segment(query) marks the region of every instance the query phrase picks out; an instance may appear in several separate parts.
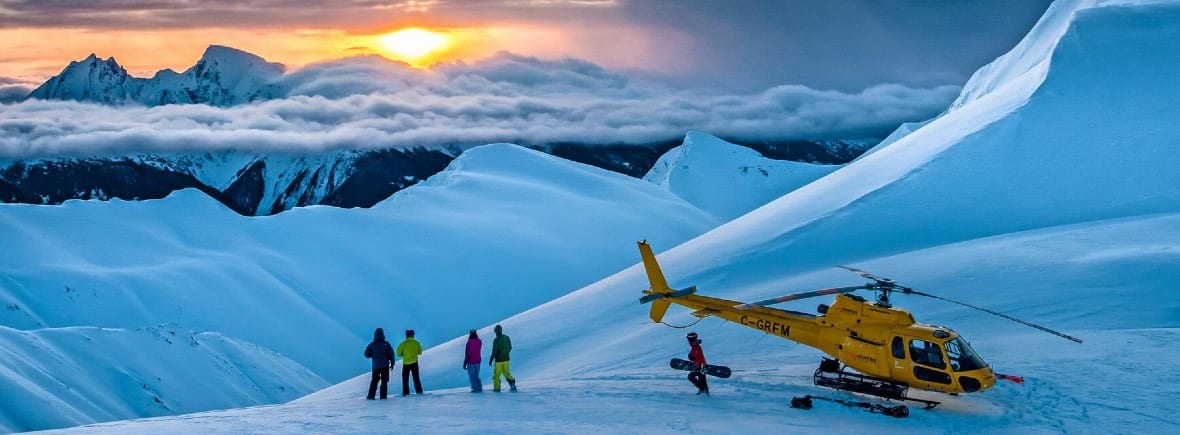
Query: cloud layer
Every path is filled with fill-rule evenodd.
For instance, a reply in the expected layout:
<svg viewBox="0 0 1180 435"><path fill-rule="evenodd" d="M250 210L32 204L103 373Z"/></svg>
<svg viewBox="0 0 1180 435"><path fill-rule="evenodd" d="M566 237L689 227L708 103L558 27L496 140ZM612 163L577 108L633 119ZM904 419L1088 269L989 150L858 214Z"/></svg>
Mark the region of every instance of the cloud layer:
<svg viewBox="0 0 1180 435"><path fill-rule="evenodd" d="M0 104L5 103L19 101L29 94L33 88L30 84L18 79L2 76L0 76Z"/></svg>
<svg viewBox="0 0 1180 435"><path fill-rule="evenodd" d="M304 152L395 147L440 146L466 146L497 142L532 144L567 142L602 144L639 144L680 139L687 130L698 130L735 140L772 141L805 138L880 138L903 122L927 119L944 110L957 95L958 86L914 89L898 85L877 85L855 93L816 90L801 86L779 86L748 94L730 94L715 90L685 89L630 78L585 61L570 59L551 61L503 53L480 62L443 64L431 70L419 70L375 56L351 58L310 66L284 75L275 85L282 98L224 109L204 105L134 106L115 107L64 101L30 101L0 106L0 157L13 159L58 156L116 155L137 152L182 152L236 149L266 152Z"/></svg>

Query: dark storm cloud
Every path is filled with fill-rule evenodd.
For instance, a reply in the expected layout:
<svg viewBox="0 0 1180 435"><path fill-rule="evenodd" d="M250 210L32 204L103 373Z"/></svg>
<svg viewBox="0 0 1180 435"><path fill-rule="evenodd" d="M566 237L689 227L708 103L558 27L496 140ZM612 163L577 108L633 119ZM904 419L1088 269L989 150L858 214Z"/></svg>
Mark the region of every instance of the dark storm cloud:
<svg viewBox="0 0 1180 435"><path fill-rule="evenodd" d="M455 63L426 72L376 57L361 57L314 65L284 76L274 85L285 98L223 109L204 105L132 106L117 107L62 101L30 101L6 105L0 113L0 157L13 158L40 156L246 149L267 152L291 152L433 145L476 145L495 142L534 144L563 142L644 144L679 139L689 130L698 130L733 139L771 141L799 138L879 138L903 122L928 119L946 108L958 93L957 86L918 89L897 85L882 85L851 93L817 90L798 85L773 87L758 92L737 94L673 87L633 79L581 60L547 61L505 53L475 63Z"/></svg>
<svg viewBox="0 0 1180 435"><path fill-rule="evenodd" d="M922 0L846 0L737 2L725 0L697 0L689 3L673 0L627 1L623 17L658 34L683 34L690 42L682 67L692 73L679 76L682 83L734 83L735 75L742 78L735 84L749 89L784 84L805 84L812 87L857 90L880 83L897 83L920 87L965 83L972 72L1013 47L1042 15L1051 0L928 1Z"/></svg>
<svg viewBox="0 0 1180 435"><path fill-rule="evenodd" d="M487 0L399 0L171 0L0 0L0 27L74 27L109 30L126 29L159 29L216 27L351 28L396 24L399 19L411 18L420 21L451 22L447 14L454 13L455 19L468 20L490 16L519 18L519 14L549 14L558 11L567 15L570 10L615 5L615 1L547 1Z"/></svg>
<svg viewBox="0 0 1180 435"><path fill-rule="evenodd" d="M150 29L258 26L345 25L347 20L362 17L364 13L382 9L393 2L350 0L245 0L241 1L229 0L36 0L0 0L0 27L73 27L110 30L125 29Z"/></svg>

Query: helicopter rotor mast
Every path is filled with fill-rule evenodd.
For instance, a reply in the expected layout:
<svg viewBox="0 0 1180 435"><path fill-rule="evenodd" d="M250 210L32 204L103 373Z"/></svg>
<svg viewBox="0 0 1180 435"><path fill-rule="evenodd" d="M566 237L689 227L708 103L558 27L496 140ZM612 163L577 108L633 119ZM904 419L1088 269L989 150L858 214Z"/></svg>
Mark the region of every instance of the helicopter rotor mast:
<svg viewBox="0 0 1180 435"><path fill-rule="evenodd" d="M876 276L863 270L845 266L836 266L856 273L876 283L865 286L881 292L880 300L888 305L888 295L890 291L899 291L904 294L911 294L929 297L961 305L991 314L1049 333L1078 343L1083 343L1081 339L1058 331L999 312L970 304L919 291L896 284L893 280Z"/></svg>

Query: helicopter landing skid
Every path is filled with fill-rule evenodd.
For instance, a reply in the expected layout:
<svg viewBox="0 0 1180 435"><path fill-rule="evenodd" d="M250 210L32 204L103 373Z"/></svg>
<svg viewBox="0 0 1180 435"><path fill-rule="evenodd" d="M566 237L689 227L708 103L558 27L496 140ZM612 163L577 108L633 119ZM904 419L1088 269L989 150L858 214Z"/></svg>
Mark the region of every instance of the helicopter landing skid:
<svg viewBox="0 0 1180 435"><path fill-rule="evenodd" d="M872 413L877 413L898 418L903 418L909 416L909 409L904 405L889 406L881 404L861 401L853 401L841 399L818 396L807 395L805 396L792 398L791 403L792 408L808 410L813 407L813 400L821 400L840 404L846 406L860 408Z"/></svg>
<svg viewBox="0 0 1180 435"><path fill-rule="evenodd" d="M893 400L911 401L924 404L925 409L932 409L941 402L906 397L908 390L908 386L886 380L848 371L836 360L823 358L813 377L814 383L819 386L827 387L839 390L861 393Z"/></svg>

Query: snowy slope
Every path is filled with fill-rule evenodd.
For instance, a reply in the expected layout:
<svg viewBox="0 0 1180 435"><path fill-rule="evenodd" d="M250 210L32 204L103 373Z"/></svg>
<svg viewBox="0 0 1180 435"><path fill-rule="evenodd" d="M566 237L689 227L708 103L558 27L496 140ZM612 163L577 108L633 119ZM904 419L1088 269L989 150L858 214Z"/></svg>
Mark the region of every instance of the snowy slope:
<svg viewBox="0 0 1180 435"><path fill-rule="evenodd" d="M801 270L807 264L839 264L846 252L869 258L986 236L1092 220L1180 210L1180 174L1172 163L1180 160L1180 149L1174 145L1180 136L1180 106L1173 104L1178 88L1162 77L1180 77L1180 58L1176 57L1180 9L1174 2L1155 6L1104 5L1079 11L1067 32L1063 33L1051 57L1041 62L1045 74L1024 74L888 146L731 223L732 233L693 240L693 248L735 261L758 261ZM1058 7L1043 19L1050 22L1075 15ZM1034 31L1029 38L1043 35Z"/></svg>
<svg viewBox="0 0 1180 435"><path fill-rule="evenodd" d="M0 429L44 428L47 422L56 422L55 426L84 424L99 421L173 414L289 401L329 384L300 364L270 350L216 333L191 331L164 325L131 330L88 327L52 328L20 331L0 326L0 403L4 403L4 412L0 414Z"/></svg>
<svg viewBox="0 0 1180 435"><path fill-rule="evenodd" d="M730 143L702 132L689 132L681 145L670 150L662 156L643 178L667 189L699 208L726 222L838 169L839 165L823 165L768 159L751 149Z"/></svg>
<svg viewBox="0 0 1180 435"><path fill-rule="evenodd" d="M818 402L809 412L789 408L790 397L813 393L864 401L864 397L830 392L810 384L820 352L715 319L707 319L691 328L701 334L709 361L731 365L735 375L727 380L711 379L712 396L698 397L681 372L667 369L667 358L684 356L684 331L647 322L647 307L636 303L646 279L639 267L633 267L571 295L501 322L513 340L512 368L521 392L469 394L460 364L465 336L431 349L421 359L426 395L371 402L363 400L367 374L288 404L155 419L109 423L63 431L70 433L189 432L246 433L372 433L392 430L409 433L611 433L648 434L789 432L802 434L879 433L1047 434L1052 433L1164 433L1175 429L1173 398L1180 393L1180 367L1156 357L1159 347L1180 338L1180 295L1166 291L1179 277L1180 245L1180 213L1044 229L966 242L856 264L928 292L1013 312L1080 336L1087 341L1082 346L995 317L927 299L899 298L894 301L914 311L919 320L957 328L998 372L1025 376L1025 384L1002 383L982 394L920 396L944 402L932 412L916 409L904 420ZM672 286L696 284L707 294L754 298L784 292L862 283L855 275L831 268L779 280L772 288L736 289L723 285L724 276L758 271L745 265L728 265L701 273L695 282L669 276ZM687 310L673 307L665 320L673 325L692 322ZM825 299L791 303L785 308L806 311ZM1149 307L1136 303L1144 294L1154 296ZM480 328L487 357L489 328ZM485 364L482 374L485 388L490 376Z"/></svg>
<svg viewBox="0 0 1180 435"><path fill-rule="evenodd" d="M854 160L859 160L879 150L884 148L930 123L934 119L930 119L925 121L903 123L887 136L874 146L868 149Z"/></svg>
<svg viewBox="0 0 1180 435"><path fill-rule="evenodd" d="M365 211L313 206L266 218L240 217L199 192L186 189L160 201L68 202L60 206L0 205L0 243L7 253L0 261L0 298L10 308L0 312L0 325L28 331L77 326L130 329L165 324L196 331L212 331L276 351L334 383L365 369L367 362L355 359L378 325L395 332L412 326L427 347L452 337L452 332L491 322L575 290L631 263L628 243L642 235L668 245L680 243L716 225L718 221L651 183L511 145L497 144L468 150L443 172ZM15 379L17 391L47 390L58 407L67 407L62 393L71 384L28 382ZM146 373L159 366L149 358L108 362ZM10 429L59 427L81 421L73 416ZM55 359L51 350L35 347L18 361ZM8 421L17 421L18 411L6 404L0 411ZM293 379L290 387L308 393L304 379ZM260 403L244 395L236 406ZM112 414L86 414L93 422ZM163 397L169 402L190 400L182 397ZM164 378L166 384L188 378Z"/></svg>

